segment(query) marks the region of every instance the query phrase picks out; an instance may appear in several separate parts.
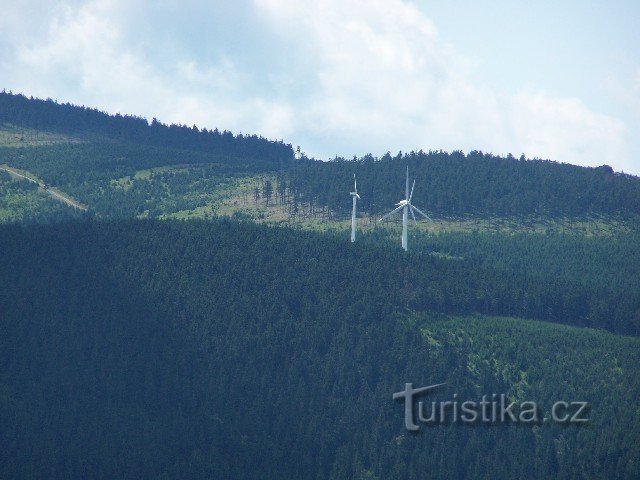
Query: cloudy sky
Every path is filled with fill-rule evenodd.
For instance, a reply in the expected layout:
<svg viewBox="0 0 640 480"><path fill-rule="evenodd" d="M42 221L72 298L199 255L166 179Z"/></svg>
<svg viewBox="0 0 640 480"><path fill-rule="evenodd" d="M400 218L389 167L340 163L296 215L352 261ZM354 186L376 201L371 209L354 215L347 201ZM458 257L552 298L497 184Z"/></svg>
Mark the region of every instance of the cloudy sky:
<svg viewBox="0 0 640 480"><path fill-rule="evenodd" d="M300 146L308 155L323 158L425 149L472 150L546 158L582 165L611 164L615 169L640 175L640 2L633 0L494 1L398 0L226 0L212 1L170 0L0 1L0 88L99 108L114 113L130 113L171 122L259 134Z"/></svg>

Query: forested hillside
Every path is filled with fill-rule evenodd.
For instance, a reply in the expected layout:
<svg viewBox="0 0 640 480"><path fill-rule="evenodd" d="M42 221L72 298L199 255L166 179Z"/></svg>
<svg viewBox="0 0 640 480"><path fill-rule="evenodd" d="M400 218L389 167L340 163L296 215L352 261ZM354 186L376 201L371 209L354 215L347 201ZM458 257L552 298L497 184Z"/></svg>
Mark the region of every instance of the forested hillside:
<svg viewBox="0 0 640 480"><path fill-rule="evenodd" d="M345 212L350 208L350 199L347 194L352 187L353 173L357 175L362 210L369 212L383 213L404 197L405 168L408 164L411 178L417 180L413 199L415 204L434 215L548 215L553 216L599 214L630 216L640 214L640 178L615 172L609 167L588 168L548 161L519 159L509 156L505 158L476 151L470 153L433 151L426 153L421 151L392 157L388 154L379 159L369 156L351 160L337 159L327 162L304 159L296 163L291 172L291 188L302 197L319 205L329 205L332 209Z"/></svg>
<svg viewBox="0 0 640 480"><path fill-rule="evenodd" d="M640 335L640 231L608 236L586 236L576 233L559 233L443 232L427 235L421 232L410 236L410 243L414 251L437 258L446 263L457 264L466 272L476 272L479 297L489 302L483 306L482 301L475 302L471 310L484 312L505 314L585 326L590 326L633 335ZM360 237L360 242L373 245L387 244L391 248L398 248L398 234L388 230L379 229ZM505 293L506 302L501 308L496 294L499 290ZM512 286L503 291L505 285Z"/></svg>
<svg viewBox="0 0 640 480"><path fill-rule="evenodd" d="M135 221L87 221L39 226L0 226L0 423L0 477L95 478L139 477L183 478L368 478L391 479L424 478L460 479L565 478L638 478L640 434L635 403L640 392L638 339L532 321L456 315L483 305L486 313L499 313L523 302L513 289L522 288L539 301L564 295L562 284L534 287L454 261L364 244L356 245L324 235L230 221L171 222ZM405 433L402 406L390 397L408 381L420 386L447 381L444 399L456 392L463 398L503 392L547 404L555 400L591 401L590 426L443 425L430 427L416 436ZM482 297L493 291L500 297L497 303Z"/></svg>
<svg viewBox="0 0 640 480"><path fill-rule="evenodd" d="M90 211L104 217L129 218L137 216L145 212L152 217L200 206L226 179L244 177L277 170L277 165L264 160L145 145L108 142L88 142L51 145L24 148L0 147L0 160L14 167L30 171L90 206ZM141 171L148 172L143 181L129 181ZM148 181L152 174L157 174L152 181ZM170 169L163 173L165 167Z"/></svg>
<svg viewBox="0 0 640 480"><path fill-rule="evenodd" d="M640 477L640 423L636 405L640 390L640 178L611 171L473 152L435 152L322 162L304 157L295 160L290 145L258 138L184 127L2 93L0 101L0 163L40 178L41 189L0 172L0 270L0 478L273 478L388 479L425 478L457 479L594 478L634 479ZM485 394L506 393L510 399L538 401L546 409L556 400L590 402L588 425L435 425L414 436L404 430L402 405L390 397L405 385L448 384L433 399L478 398ZM405 166L417 181L413 202L435 218L410 227L408 253L400 250L398 221L377 222L403 195ZM356 244L347 241L353 173L358 177L360 227ZM44 193L52 186L90 208L84 214L55 202ZM201 218L207 221L173 221L169 218Z"/></svg>
<svg viewBox="0 0 640 480"><path fill-rule="evenodd" d="M294 154L291 146L279 141L272 141L253 135L235 135L227 131L220 132L216 129L212 131L174 124L166 125L154 119L149 123L145 118L129 115L110 115L93 108L72 105L67 103L60 104L50 99L45 100L29 98L19 94L15 95L2 91L0 95L0 124L4 123L41 130L71 134L88 135L101 139L107 138L124 142L165 147L186 149L215 154L245 158L253 158L276 163L292 159Z"/></svg>
<svg viewBox="0 0 640 480"><path fill-rule="evenodd" d="M0 223L23 222L28 223L35 222L42 223L80 217L81 213L75 209L60 204L38 189L37 185L26 180L14 181L7 172L0 170Z"/></svg>
<svg viewBox="0 0 640 480"><path fill-rule="evenodd" d="M588 218L605 226L615 218L624 227L597 238L586 238L577 230L570 234L543 233L517 234L518 230L493 233L430 231L431 222L410 232L410 242L416 254L411 261L396 251L396 229L371 222L359 241L382 250L406 274L400 281L407 307L419 310L510 315L572 325L593 327L630 335L640 334L640 244L637 216L640 199L640 178L612 172L609 168L590 169L544 161L525 161L473 152L469 154L434 152L345 161L321 162L304 158L249 156L244 148L219 149L184 140L177 149L149 139L127 124L144 120L112 116L89 109L2 93L0 115L11 122L39 127L53 125L59 136L45 136L38 142L21 141L14 126L12 141L0 148L0 161L31 172L89 206L89 215L111 218L189 216L216 217L226 194L245 206L231 211L240 218L249 218L242 209L253 203L280 208L286 219L314 222L318 211L325 221L339 220L347 212L353 172L358 173L361 212L370 217L387 210L402 196L404 167L409 164L411 177L418 177L413 203L439 215L472 215L476 218L506 215L525 219L534 214L545 220L555 216ZM77 132L76 121L94 134L104 127L104 136L61 137ZM62 215L53 208L49 214L35 214L27 218L58 219ZM347 225L338 223L331 230L340 237ZM115 135L115 125L127 134ZM5 215L8 220L28 217ZM191 130L190 139L201 138Z"/></svg>
<svg viewBox="0 0 640 480"><path fill-rule="evenodd" d="M411 178L416 180L414 203L434 216L495 216L582 217L594 215L636 220L640 213L640 178L614 171L610 167L586 168L546 160L503 157L477 151L466 153L437 151L388 154L379 159L369 155L359 159L322 162L304 157L296 160L290 145L257 137L161 123L131 116L109 115L93 109L3 93L0 97L0 125L71 135L69 142L47 145L40 141L31 144L25 140L0 148L0 161L35 173L57 187L68 189L100 214L107 216L157 216L179 212L174 208L157 209L157 203L179 203L185 189L205 195L219 186L221 175L250 176L268 172L279 180L271 188L289 207L289 216L303 210L313 212L319 209L335 216L346 216L351 205L348 193L352 188L353 173L357 173L361 197L360 210L368 215L379 215L395 204L404 193L405 166L409 166ZM113 184L138 171L179 165L193 176L171 176L169 187L163 178L153 186L140 183L141 190L124 191ZM186 210L206 205L189 199ZM194 175L206 181L202 184L195 182ZM258 196L269 193L261 187ZM177 191L168 194L177 185Z"/></svg>

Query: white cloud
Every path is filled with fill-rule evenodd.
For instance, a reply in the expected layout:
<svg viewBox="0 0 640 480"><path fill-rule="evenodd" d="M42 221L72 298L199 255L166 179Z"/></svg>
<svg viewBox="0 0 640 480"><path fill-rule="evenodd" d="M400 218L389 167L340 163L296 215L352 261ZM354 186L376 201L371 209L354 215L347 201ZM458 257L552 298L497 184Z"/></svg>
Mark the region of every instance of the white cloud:
<svg viewBox="0 0 640 480"><path fill-rule="evenodd" d="M628 155L623 138L626 132L625 124L619 120L592 112L578 99L554 98L545 93L525 90L515 95L512 100L512 120L514 145L520 145L524 151L533 152L543 158L558 158L570 163L595 166L605 163L614 162L623 167L630 166L625 161Z"/></svg>
<svg viewBox="0 0 640 480"><path fill-rule="evenodd" d="M171 58L167 60L169 68L165 70L147 59L144 49L153 44L153 38L142 39L142 47L131 42L132 33L122 29L122 25L132 25L136 22L121 22L122 15L129 15L123 1L96 0L75 8L61 3L48 26L47 35L38 43L24 41L17 44L7 69L10 79L19 86L10 85L6 87L43 97L51 97L102 108L112 112L141 114L150 118L155 116L164 121L230 129L248 133L256 131L272 137L280 137L289 133L290 113L287 107L252 94L247 85L247 75L236 68L231 58L216 58L216 65L193 58Z"/></svg>
<svg viewBox="0 0 640 480"><path fill-rule="evenodd" d="M640 119L640 66L637 66L629 82L619 82L623 84L618 86L618 94L619 96L626 106L633 114L635 118Z"/></svg>
<svg viewBox="0 0 640 480"><path fill-rule="evenodd" d="M629 132L622 121L592 111L579 99L563 98L529 87L512 94L479 83L474 77L475 64L440 39L436 26L416 6L401 0L370 0L365 3L353 0L266 0L217 2L214 7L171 0L157 4L119 0L94 0L81 4L62 2L46 9L52 19L34 36L8 34L0 19L0 39L11 45L0 51L0 63L11 89L100 107L108 110L139 114L167 121L257 133L298 144L309 153L323 157L415 149L480 149L497 153L512 152L586 165L608 164L638 173L640 166L632 165L625 139ZM10 9L12 21L33 29L32 20ZM182 29L175 28L185 17L191 21ZM41 4L31 1L31 10Z"/></svg>
<svg viewBox="0 0 640 480"><path fill-rule="evenodd" d="M302 118L311 139L325 137L338 144L337 152L346 154L417 148L478 149L500 153L514 152L586 165L599 165L606 162L623 165L626 155L623 138L625 127L621 121L591 111L578 99L557 98L533 89L523 90L512 96L473 82L473 64L457 54L451 46L442 42L433 23L411 4L397 0L371 0L363 10L361 2L351 1L302 2L290 0L258 0L257 4L293 39L311 38L308 54L317 59L318 86L312 93Z"/></svg>

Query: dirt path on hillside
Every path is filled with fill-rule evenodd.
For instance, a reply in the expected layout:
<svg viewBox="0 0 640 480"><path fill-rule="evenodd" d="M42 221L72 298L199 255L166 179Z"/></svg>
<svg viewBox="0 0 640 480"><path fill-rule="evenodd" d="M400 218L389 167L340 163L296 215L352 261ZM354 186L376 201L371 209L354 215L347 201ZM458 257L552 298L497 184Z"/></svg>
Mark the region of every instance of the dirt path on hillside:
<svg viewBox="0 0 640 480"><path fill-rule="evenodd" d="M82 204L63 192L62 192L55 188L47 186L45 182L29 172L21 171L4 164L0 166L0 170L6 171L8 173L12 176L21 178L38 185L44 192L48 193L51 197L60 202L72 207L83 211L87 211L88 207Z"/></svg>

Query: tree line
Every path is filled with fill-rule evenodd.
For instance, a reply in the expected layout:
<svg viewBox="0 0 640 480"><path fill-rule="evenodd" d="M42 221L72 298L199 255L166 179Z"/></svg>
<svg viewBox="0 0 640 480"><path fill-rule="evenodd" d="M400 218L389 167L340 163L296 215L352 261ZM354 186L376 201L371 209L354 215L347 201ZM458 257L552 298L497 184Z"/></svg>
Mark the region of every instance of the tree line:
<svg viewBox="0 0 640 480"><path fill-rule="evenodd" d="M328 206L334 211L346 214L350 208L349 192L352 187L353 173L357 175L362 211L375 214L385 212L404 197L405 181L405 170L408 165L411 181L417 180L413 200L431 214L441 216L481 215L528 215L553 216L601 214L637 217L640 213L640 178L617 172L605 165L595 168L581 167L546 160L504 157L478 151L468 152L419 151L393 156L387 154L378 159L370 155L350 160L339 158L326 162L305 158L294 163L290 171L291 189L307 202Z"/></svg>
<svg viewBox="0 0 640 480"><path fill-rule="evenodd" d="M194 125L190 127L178 124L165 124L154 118L151 122L139 116L117 114L111 115L98 109L57 102L51 99L44 100L17 94L8 93L3 90L0 94L0 123L8 123L16 126L69 134L98 136L125 142L164 147L193 150L208 153L245 158L252 158L277 164L291 160L293 156L292 146L281 141L272 141L256 135L234 134L228 131L201 129Z"/></svg>

